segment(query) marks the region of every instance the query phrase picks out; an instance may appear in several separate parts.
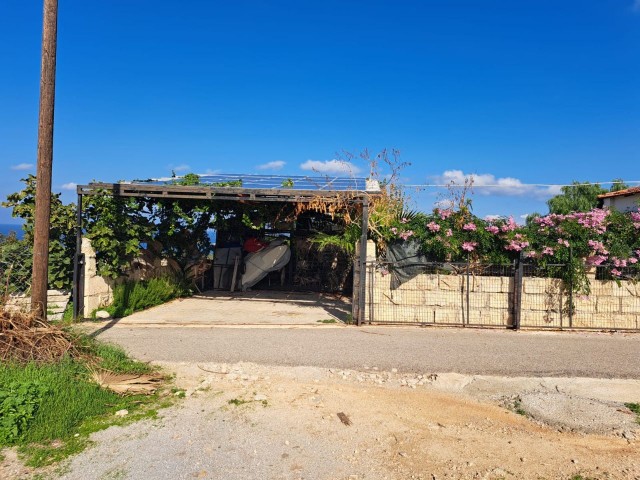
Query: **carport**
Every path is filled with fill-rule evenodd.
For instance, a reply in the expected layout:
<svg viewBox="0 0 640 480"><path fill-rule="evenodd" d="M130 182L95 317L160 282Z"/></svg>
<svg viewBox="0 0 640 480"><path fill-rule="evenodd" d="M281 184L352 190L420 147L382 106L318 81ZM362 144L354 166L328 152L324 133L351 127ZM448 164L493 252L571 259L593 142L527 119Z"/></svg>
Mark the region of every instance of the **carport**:
<svg viewBox="0 0 640 480"><path fill-rule="evenodd" d="M346 177L271 176L253 175L201 175L197 185L179 185L175 179L167 179L110 183L93 183L77 186L77 246L74 261L74 285L73 294L75 319L84 317L82 282L84 263L81 247L83 227L83 197L94 195L109 195L115 197L135 197L151 201L194 200L210 202L215 206L232 203L255 205L285 205L303 207L305 211L316 211L334 214L348 211L360 216L361 235L356 250L354 262L354 287L352 293L352 318L359 326L364 320L366 281L366 248L370 199L380 193L379 183L362 178ZM219 303L212 302L212 308L218 308ZM251 295L246 295L247 302L251 302Z"/></svg>

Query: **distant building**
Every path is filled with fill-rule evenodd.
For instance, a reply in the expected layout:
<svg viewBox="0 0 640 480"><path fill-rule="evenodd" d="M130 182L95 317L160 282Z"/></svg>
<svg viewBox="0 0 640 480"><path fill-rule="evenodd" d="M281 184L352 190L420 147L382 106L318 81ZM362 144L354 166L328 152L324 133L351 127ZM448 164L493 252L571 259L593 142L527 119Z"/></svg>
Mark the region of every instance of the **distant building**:
<svg viewBox="0 0 640 480"><path fill-rule="evenodd" d="M638 186L614 192L606 193L598 196L599 202L603 208L611 208L621 212L626 212L639 209L640 203L640 186Z"/></svg>

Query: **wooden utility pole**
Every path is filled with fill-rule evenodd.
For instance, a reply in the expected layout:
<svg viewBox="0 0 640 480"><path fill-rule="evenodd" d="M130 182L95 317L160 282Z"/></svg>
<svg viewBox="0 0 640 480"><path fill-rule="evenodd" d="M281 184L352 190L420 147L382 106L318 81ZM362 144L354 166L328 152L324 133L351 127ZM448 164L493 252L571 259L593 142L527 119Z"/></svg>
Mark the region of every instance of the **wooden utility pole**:
<svg viewBox="0 0 640 480"><path fill-rule="evenodd" d="M40 92L37 159L35 207L35 216L31 297L32 311L42 318L46 318L47 301L50 213L53 148L53 138L55 91L56 54L57 40L57 16L58 4L57 0L44 0Z"/></svg>

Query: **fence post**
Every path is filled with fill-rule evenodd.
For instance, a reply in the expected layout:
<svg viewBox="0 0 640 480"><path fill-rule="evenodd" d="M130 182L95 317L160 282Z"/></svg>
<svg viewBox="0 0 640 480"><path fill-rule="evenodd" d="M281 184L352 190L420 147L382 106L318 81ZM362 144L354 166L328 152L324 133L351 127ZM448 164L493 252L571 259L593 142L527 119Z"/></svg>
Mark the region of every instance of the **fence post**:
<svg viewBox="0 0 640 480"><path fill-rule="evenodd" d="M573 285L574 283L573 278L574 274L573 259L572 247L570 245L569 250L569 304L568 308L569 322L569 328L572 328L573 324Z"/></svg>
<svg viewBox="0 0 640 480"><path fill-rule="evenodd" d="M470 255L468 252L467 256L466 275L466 293L465 297L466 305L466 324L469 325L470 305L470 294L469 290L470 286Z"/></svg>
<svg viewBox="0 0 640 480"><path fill-rule="evenodd" d="M85 280L80 269L84 269L84 264L81 251L82 241L82 225L83 195L79 192L77 196L76 215L76 247L74 257L73 286L72 287L73 314L73 320L77 321L82 314L84 319L83 305L83 289L80 284Z"/></svg>
<svg viewBox="0 0 640 480"><path fill-rule="evenodd" d="M521 251L516 262L516 267L514 270L514 323L513 328L517 330L521 327L522 294L523 287L524 265L524 257Z"/></svg>

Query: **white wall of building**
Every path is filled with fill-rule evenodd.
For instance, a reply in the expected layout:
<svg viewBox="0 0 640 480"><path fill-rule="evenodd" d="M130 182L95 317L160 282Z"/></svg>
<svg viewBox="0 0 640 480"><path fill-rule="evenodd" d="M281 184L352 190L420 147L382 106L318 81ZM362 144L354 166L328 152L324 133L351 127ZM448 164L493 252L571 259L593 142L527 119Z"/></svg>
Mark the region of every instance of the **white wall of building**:
<svg viewBox="0 0 640 480"><path fill-rule="evenodd" d="M615 209L622 212L626 212L638 209L638 202L640 202L640 194L633 194L635 195L623 196L611 197L603 199L603 206Z"/></svg>

